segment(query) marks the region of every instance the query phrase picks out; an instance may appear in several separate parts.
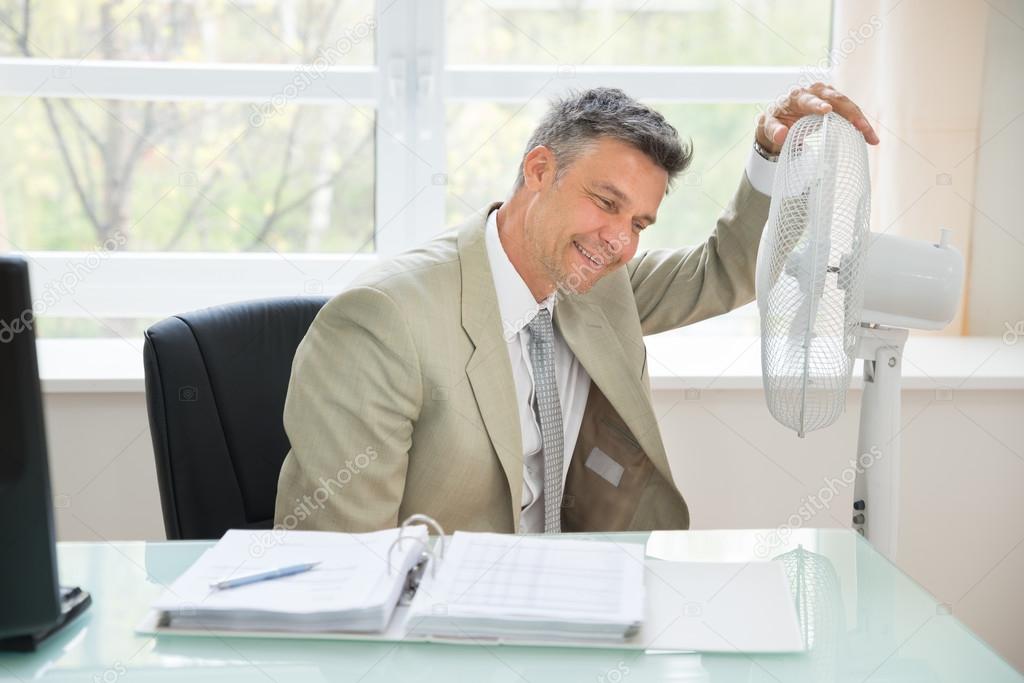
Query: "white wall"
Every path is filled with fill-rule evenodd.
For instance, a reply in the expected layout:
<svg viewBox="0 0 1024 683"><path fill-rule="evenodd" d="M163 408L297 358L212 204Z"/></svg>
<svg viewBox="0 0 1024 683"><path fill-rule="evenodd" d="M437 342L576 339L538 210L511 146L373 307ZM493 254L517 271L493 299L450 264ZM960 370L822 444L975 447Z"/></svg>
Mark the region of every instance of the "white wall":
<svg viewBox="0 0 1024 683"><path fill-rule="evenodd" d="M1024 390L916 390L903 392L904 518L898 564L1019 669L1024 670L1024 595L1018 578L1024 574L1024 498L1020 494L1024 474ZM774 422L765 409L761 392L750 388L700 391L655 391L654 402L676 478L690 505L694 528L771 528L787 524L793 514L814 509L809 496L827 497L821 491L847 467L856 438L859 392L851 392L847 414L835 426L800 439ZM49 393L45 397L59 537L63 540L162 539L163 531L143 394L139 392L104 393ZM805 524L809 527L846 526L853 490L832 484L839 495Z"/></svg>
<svg viewBox="0 0 1024 683"><path fill-rule="evenodd" d="M152 444L149 432L144 393L45 393L44 400L51 473L51 484L56 512L57 535L60 540L157 540L165 538L162 521Z"/></svg>

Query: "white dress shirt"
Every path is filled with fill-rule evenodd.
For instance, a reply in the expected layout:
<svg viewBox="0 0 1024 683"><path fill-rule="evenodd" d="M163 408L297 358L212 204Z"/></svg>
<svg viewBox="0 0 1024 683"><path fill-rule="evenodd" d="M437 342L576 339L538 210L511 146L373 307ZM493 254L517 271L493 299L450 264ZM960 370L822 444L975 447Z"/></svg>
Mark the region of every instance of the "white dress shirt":
<svg viewBox="0 0 1024 683"><path fill-rule="evenodd" d="M544 531L544 506L543 497L544 467L541 430L534 406L534 384L532 364L529 355L530 333L527 326L542 308L546 308L554 319L555 294L538 303L508 257L500 241L495 210L487 218L485 237L486 248L497 295L500 317L511 363L521 430L524 463L520 526L520 533L538 533ZM554 332L555 376L562 413L564 433L563 483L569 467L580 429L591 382L590 376L563 339L556 325ZM770 196L776 165L763 158L752 149L746 165L746 172L753 188Z"/></svg>
<svg viewBox="0 0 1024 683"><path fill-rule="evenodd" d="M534 409L534 388L533 369L529 354L530 331L527 326L542 308L546 308L554 319L555 294L538 303L508 257L500 241L495 210L488 216L485 237L487 251L496 290L504 337L507 343L515 387L524 455L523 486L521 504L520 532L525 533L544 532L544 509L543 496L544 464L541 432L537 415ZM554 348L555 376L562 413L564 433L563 482L567 472L578 435L590 386L590 377L563 339L556 326L554 330Z"/></svg>

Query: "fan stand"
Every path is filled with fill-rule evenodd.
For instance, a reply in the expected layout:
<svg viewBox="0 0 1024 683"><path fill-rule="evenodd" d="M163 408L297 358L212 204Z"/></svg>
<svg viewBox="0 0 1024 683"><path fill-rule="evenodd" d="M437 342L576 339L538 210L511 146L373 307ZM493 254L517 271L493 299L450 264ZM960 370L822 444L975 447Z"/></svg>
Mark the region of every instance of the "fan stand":
<svg viewBox="0 0 1024 683"><path fill-rule="evenodd" d="M864 359L863 388L859 426L852 526L862 534L886 558L895 563L899 524L900 464L901 363L904 346L909 330L862 324L858 330L854 357Z"/></svg>

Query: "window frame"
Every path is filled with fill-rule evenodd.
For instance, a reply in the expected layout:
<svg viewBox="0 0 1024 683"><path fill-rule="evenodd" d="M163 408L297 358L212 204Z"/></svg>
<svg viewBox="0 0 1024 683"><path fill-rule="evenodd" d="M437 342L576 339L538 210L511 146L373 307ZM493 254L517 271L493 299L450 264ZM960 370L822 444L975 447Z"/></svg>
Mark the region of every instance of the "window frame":
<svg viewBox="0 0 1024 683"><path fill-rule="evenodd" d="M369 266L432 237L444 228L447 174L445 106L452 101L494 101L519 104L551 98L566 88L621 87L638 99L666 103L766 102L806 80L810 67L664 66L599 67L567 65L547 66L445 66L445 0L396 0L375 3L375 64L366 66L330 66L288 101L292 104L347 104L375 118L375 254L322 253L122 252L102 250L67 252L29 250L21 252L29 262L38 315L93 318L160 317L202 307L261 297L338 293ZM41 97L173 101L192 100L261 103L290 83L301 65L116 61L62 59L0 58L0 96L28 99ZM828 79L831 70L814 69L818 79Z"/></svg>

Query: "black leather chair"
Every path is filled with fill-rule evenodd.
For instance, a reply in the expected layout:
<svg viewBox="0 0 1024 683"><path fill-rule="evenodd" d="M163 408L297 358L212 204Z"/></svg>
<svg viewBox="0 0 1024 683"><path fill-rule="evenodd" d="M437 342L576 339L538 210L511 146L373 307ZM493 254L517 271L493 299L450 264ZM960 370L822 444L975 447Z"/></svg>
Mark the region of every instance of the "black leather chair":
<svg viewBox="0 0 1024 683"><path fill-rule="evenodd" d="M217 539L229 528L268 528L272 526L279 469L290 447L283 425L282 415L294 352L326 300L326 296L263 300L227 305L174 316L156 323L145 332L144 363L147 401L165 529L168 539Z"/></svg>

